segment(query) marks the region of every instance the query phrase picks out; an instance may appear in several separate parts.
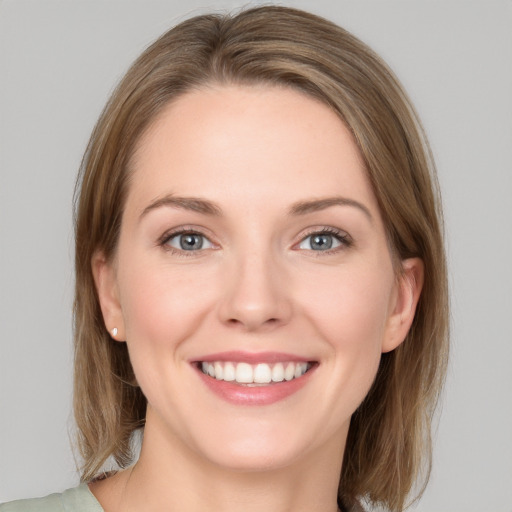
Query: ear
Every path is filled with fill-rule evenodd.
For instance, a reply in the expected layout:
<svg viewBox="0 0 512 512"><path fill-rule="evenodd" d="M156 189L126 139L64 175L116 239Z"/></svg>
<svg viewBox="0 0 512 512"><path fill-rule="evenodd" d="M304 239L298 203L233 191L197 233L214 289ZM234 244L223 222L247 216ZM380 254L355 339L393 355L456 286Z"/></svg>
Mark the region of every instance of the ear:
<svg viewBox="0 0 512 512"><path fill-rule="evenodd" d="M393 302L391 305L391 313L388 322L385 337L382 346L382 352L388 352L394 350L404 341L411 326L415 315L416 309L423 285L424 279L424 266L423 261L419 258L411 258L402 261L402 272L398 277Z"/></svg>
<svg viewBox="0 0 512 512"><path fill-rule="evenodd" d="M113 263L106 260L103 252L99 251L94 254L91 263L93 276L105 325L111 337L117 341L125 341L125 329L123 316L119 298L119 293L117 284L116 273Z"/></svg>

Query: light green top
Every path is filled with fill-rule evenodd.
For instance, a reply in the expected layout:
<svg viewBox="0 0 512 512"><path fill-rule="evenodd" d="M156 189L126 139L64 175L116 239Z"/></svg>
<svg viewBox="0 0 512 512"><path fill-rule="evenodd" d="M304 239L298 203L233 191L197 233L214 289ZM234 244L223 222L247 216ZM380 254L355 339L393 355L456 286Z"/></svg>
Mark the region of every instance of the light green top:
<svg viewBox="0 0 512 512"><path fill-rule="evenodd" d="M104 512L101 506L89 489L88 485L85 483L77 487L67 490L62 493L52 494L46 497L13 501L8 503L0 504L0 512Z"/></svg>
<svg viewBox="0 0 512 512"><path fill-rule="evenodd" d="M77 487L67 490L62 493L57 493L41 498L19 500L6 503L0 505L0 512L105 512L101 506L89 489L88 485L85 483ZM360 504L356 504L350 508L349 512L365 512L365 510Z"/></svg>

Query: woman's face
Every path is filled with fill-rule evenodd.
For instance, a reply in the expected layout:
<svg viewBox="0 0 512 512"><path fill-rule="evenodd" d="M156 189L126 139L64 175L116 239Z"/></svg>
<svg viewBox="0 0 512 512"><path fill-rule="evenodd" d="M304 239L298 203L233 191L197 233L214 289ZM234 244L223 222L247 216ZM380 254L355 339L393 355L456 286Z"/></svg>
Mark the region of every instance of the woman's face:
<svg viewBox="0 0 512 512"><path fill-rule="evenodd" d="M163 439L175 449L192 450L202 461L239 469L279 468L310 457L341 457L350 417L366 395L374 379L382 352L394 349L403 339L411 321L421 281L421 264L415 260L406 260L404 278L396 279L381 216L357 148L348 129L327 106L287 88L219 86L188 93L167 107L140 141L133 162L133 175L124 211L116 260L111 266L98 255L93 265L106 325L119 328L117 338L127 342L136 377L148 401L146 436Z"/></svg>

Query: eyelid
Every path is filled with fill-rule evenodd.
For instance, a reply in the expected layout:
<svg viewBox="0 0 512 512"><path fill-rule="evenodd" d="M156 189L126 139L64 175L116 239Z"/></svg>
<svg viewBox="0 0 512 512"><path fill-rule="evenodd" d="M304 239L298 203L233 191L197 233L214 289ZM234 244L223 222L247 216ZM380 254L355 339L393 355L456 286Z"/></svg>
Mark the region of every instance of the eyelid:
<svg viewBox="0 0 512 512"><path fill-rule="evenodd" d="M165 250L182 256L192 256L197 255L211 249L216 249L218 246L212 239L211 235L206 234L202 229L195 226L181 226L172 228L164 232L157 240L157 245L161 247ZM210 243L212 247L203 248L193 251L188 251L173 247L168 244L169 240L180 235L184 235L185 234L194 234L203 237Z"/></svg>
<svg viewBox="0 0 512 512"><path fill-rule="evenodd" d="M185 256L193 256L208 250L214 249L218 249L219 245L212 240L212 236L204 232L204 228L190 225L186 225L169 229L160 236L157 241L157 245L162 247L165 250ZM327 254L339 251L347 248L353 245L353 239L346 231L330 226L315 226L309 228L301 233L298 242L294 243L292 249L300 250L304 250L321 254ZM188 251L172 247L167 242L172 238L182 234L195 234L204 237L212 246L205 249L200 249L193 251ZM300 249L299 245L310 236L325 234L334 236L340 242L340 246L322 251L315 251L311 249Z"/></svg>
<svg viewBox="0 0 512 512"><path fill-rule="evenodd" d="M347 248L353 246L353 239L346 231L330 226L315 226L308 229L300 234L300 239L294 246L295 249L318 253L319 255L333 253ZM324 251L315 251L311 249L300 249L299 245L305 241L309 237L316 235L320 235L325 234L333 236L340 242L340 245L334 248L328 249Z"/></svg>

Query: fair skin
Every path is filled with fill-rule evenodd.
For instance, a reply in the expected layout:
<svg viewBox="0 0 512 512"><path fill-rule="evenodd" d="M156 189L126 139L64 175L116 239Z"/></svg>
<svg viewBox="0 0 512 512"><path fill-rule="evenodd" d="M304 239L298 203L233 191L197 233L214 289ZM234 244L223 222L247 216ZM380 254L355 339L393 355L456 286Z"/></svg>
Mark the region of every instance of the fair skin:
<svg viewBox="0 0 512 512"><path fill-rule="evenodd" d="M147 419L140 458L132 468L89 486L107 512L154 511L334 511L343 452L351 415L367 394L377 370L381 353L395 349L404 339L411 324L421 288L423 268L420 259L403 260L403 273L397 278L378 206L350 132L328 107L293 90L270 87L215 86L188 93L166 107L140 141L132 163L133 175L123 215L119 243L114 262L107 261L99 251L91 262L107 329L118 328L116 340L127 343L137 380L148 400ZM239 362L257 382L254 372L261 372L263 382L254 384L223 380L229 365L238 370ZM298 372L283 378L287 366Z"/></svg>

